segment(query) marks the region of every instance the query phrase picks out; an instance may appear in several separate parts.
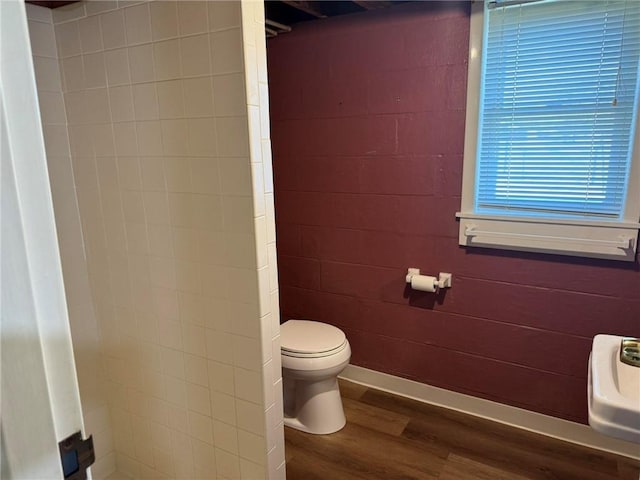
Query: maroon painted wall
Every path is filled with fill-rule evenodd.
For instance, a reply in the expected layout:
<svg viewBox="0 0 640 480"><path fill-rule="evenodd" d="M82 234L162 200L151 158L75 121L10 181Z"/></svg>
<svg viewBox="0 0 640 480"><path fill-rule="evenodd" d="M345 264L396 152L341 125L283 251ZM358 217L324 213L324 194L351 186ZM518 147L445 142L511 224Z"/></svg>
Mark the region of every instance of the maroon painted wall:
<svg viewBox="0 0 640 480"><path fill-rule="evenodd" d="M438 4L426 2L397 7L390 11L363 13L297 25L293 32L268 41L268 50L280 291L283 318L309 318L333 324L345 330L353 350L352 363L440 387L576 421L585 422L587 361L592 337L599 332L640 336L640 274L636 265L552 256L459 248L455 212L459 209L464 131L470 4ZM406 267L417 267L428 273L453 272L453 288L438 296L405 290Z"/></svg>

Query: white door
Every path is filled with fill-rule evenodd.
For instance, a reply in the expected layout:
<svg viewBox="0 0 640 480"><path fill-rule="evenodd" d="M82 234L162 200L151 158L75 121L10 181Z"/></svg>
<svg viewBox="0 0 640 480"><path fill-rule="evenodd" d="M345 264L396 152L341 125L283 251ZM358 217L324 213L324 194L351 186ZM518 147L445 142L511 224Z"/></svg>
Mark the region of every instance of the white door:
<svg viewBox="0 0 640 480"><path fill-rule="evenodd" d="M81 408L71 341L44 148L24 2L20 0L0 0L0 290L0 446L1 453L0 478L5 479L63 479L58 442L82 429Z"/></svg>

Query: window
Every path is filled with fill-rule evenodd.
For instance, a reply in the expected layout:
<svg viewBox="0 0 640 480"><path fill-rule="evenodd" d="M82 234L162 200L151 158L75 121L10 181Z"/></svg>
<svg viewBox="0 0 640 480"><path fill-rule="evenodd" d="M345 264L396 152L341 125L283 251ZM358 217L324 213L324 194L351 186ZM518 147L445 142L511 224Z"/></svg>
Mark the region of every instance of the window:
<svg viewBox="0 0 640 480"><path fill-rule="evenodd" d="M474 3L472 15L462 208L460 214L460 245L535 251L634 261L636 251L640 213L640 139L638 121L640 42L640 2L636 0L584 1L558 0L498 0Z"/></svg>

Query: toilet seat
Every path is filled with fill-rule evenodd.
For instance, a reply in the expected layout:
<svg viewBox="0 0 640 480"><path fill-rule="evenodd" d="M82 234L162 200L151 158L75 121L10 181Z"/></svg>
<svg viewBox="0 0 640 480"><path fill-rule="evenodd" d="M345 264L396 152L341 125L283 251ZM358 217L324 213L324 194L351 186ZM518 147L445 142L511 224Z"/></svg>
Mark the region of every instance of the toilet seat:
<svg viewBox="0 0 640 480"><path fill-rule="evenodd" d="M305 320L290 320L281 325L281 353L286 356L300 358L316 358L329 356L337 354L346 348L348 344L345 334L338 328L324 323Z"/></svg>
<svg viewBox="0 0 640 480"><path fill-rule="evenodd" d="M339 353L347 347L348 343L346 340L343 344L336 348L324 352L320 352L304 353L292 351L286 350L288 349L281 348L281 354L288 357L299 358L320 358L335 355Z"/></svg>

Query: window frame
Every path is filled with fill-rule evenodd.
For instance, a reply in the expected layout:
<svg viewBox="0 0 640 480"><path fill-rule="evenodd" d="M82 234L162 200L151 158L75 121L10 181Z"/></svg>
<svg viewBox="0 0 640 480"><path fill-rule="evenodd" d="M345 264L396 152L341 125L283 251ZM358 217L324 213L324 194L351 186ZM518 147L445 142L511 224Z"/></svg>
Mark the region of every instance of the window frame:
<svg viewBox="0 0 640 480"><path fill-rule="evenodd" d="M476 164L480 103L482 83L483 43L485 38L484 25L484 1L474 1L471 6L467 94L463 164L461 210L456 215L459 220L459 244L465 246L536 252L627 261L635 261L638 243L638 231L640 227L640 116L635 123L634 141L628 180L627 193L622 219L594 220L535 216L531 217L494 214L479 214L475 212Z"/></svg>

